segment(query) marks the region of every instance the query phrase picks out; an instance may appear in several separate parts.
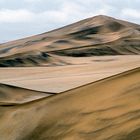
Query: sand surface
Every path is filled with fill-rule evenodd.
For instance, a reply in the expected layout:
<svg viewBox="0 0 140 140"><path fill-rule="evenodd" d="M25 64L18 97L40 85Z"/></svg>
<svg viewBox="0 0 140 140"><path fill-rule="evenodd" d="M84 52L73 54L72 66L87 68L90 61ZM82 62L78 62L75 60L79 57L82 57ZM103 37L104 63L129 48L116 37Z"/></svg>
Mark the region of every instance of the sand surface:
<svg viewBox="0 0 140 140"><path fill-rule="evenodd" d="M75 58L80 57L105 56L124 55L136 55L140 54L140 47L139 49L140 41L140 25L135 24L109 17L105 16L98 16L86 19L70 25L53 31L34 36L6 43L0 45L0 67L18 67L22 66L26 67L31 66L50 66L75 64L76 63L73 61L68 62L67 58L71 57Z"/></svg>
<svg viewBox="0 0 140 140"><path fill-rule="evenodd" d="M140 138L140 101L139 96L140 92L140 68L129 71L88 85L53 96L20 105L8 106L0 106L1 113L0 118L0 132L1 140L94 140L139 140Z"/></svg>
<svg viewBox="0 0 140 140"><path fill-rule="evenodd" d="M8 85L2 84L0 84L0 105L12 105L24 103L32 101L38 99L45 97L49 97L47 96L53 95L53 93L49 93L45 92L46 93L34 91L32 90L28 90L23 88L19 88L15 86Z"/></svg>
<svg viewBox="0 0 140 140"><path fill-rule="evenodd" d="M140 54L140 25L135 24L102 15L83 20L65 27L45 33L22 39L0 44L0 140L140 140Z"/></svg>
<svg viewBox="0 0 140 140"><path fill-rule="evenodd" d="M4 68L0 69L0 74L1 72L0 78L0 82L3 83L16 86L25 88L39 91L48 92L59 93L79 86L108 77L137 67L140 67L140 56L103 56L105 57L88 58L84 58L85 63L84 61L83 63L81 58L81 60L77 60L77 64L80 61L81 64L70 65L66 66L46 67L32 67Z"/></svg>

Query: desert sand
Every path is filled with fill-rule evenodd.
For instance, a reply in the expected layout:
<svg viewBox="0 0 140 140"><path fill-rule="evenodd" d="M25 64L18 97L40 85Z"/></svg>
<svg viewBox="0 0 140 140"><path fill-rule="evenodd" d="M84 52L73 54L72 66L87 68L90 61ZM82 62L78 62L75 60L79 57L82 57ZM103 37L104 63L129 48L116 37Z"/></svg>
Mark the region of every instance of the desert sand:
<svg viewBox="0 0 140 140"><path fill-rule="evenodd" d="M62 28L52 31L38 35L10 42L1 44L0 47L0 66L4 67L17 66L41 66L68 65L73 64L74 61L68 62L60 56L64 56L68 57L71 56L75 58L76 57L100 56L117 55L136 55L140 54L139 43L140 45L140 25L135 24L105 16L95 16L97 17L89 18L84 20Z"/></svg>
<svg viewBox="0 0 140 140"><path fill-rule="evenodd" d="M137 67L140 67L140 56L106 56L102 57L98 57L92 58L94 57L88 58L83 58L83 62L82 63L82 58L78 60L73 61L78 64L72 65L61 66L51 67L22 67L14 68L16 67L10 68L4 68L0 69L0 73L2 73L2 75L0 75L0 82L7 84L25 88L28 89L45 92L49 92L58 93L63 92L70 89L89 83L120 73ZM75 58L71 58L69 59L73 59Z"/></svg>
<svg viewBox="0 0 140 140"><path fill-rule="evenodd" d="M5 106L1 106L0 127L0 132L1 140L66 140L119 140L139 140L140 138L139 132L140 128L140 99L139 101L140 79L139 77L140 73L140 69L139 68L108 78L104 79L94 83L59 94L34 101L26 103L19 105Z"/></svg>
<svg viewBox="0 0 140 140"><path fill-rule="evenodd" d="M106 16L101 15L95 17L89 18L67 26L63 27L59 29L22 39L0 44L0 140L140 140L140 25L120 20Z"/></svg>

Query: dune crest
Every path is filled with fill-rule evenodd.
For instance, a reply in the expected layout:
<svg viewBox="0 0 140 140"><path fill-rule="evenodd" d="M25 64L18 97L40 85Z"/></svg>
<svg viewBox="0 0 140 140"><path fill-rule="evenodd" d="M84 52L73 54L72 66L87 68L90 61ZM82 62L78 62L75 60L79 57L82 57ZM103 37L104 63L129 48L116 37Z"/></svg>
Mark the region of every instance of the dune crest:
<svg viewBox="0 0 140 140"><path fill-rule="evenodd" d="M59 56L72 57L90 57L94 56L123 55L133 55L140 54L140 48L139 50L140 42L140 25L135 24L124 21L109 17L100 15L95 17L86 19L78 22L53 31L34 36L6 43L0 45L0 67L23 66L42 66L65 65L69 65L64 59L60 59Z"/></svg>
<svg viewBox="0 0 140 140"><path fill-rule="evenodd" d="M28 102L42 98L47 97L51 95L53 95L53 93L43 93L27 89L21 88L14 86L4 84L0 84L0 105L11 105L20 104Z"/></svg>

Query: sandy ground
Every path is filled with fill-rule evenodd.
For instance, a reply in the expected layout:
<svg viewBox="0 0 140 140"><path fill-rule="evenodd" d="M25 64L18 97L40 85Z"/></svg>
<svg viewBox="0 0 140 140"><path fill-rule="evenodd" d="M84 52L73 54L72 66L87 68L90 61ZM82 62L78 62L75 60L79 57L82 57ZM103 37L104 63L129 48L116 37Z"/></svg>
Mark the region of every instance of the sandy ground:
<svg viewBox="0 0 140 140"><path fill-rule="evenodd" d="M69 61L74 61L75 65L62 66L50 67L38 67L8 68L1 68L0 71L0 82L3 83L16 86L34 90L48 92L59 93L79 86L108 77L137 67L140 67L140 56L135 55L137 56L106 56L102 57L84 58L69 59Z"/></svg>
<svg viewBox="0 0 140 140"><path fill-rule="evenodd" d="M140 54L140 25L138 25L124 21L101 15L81 21L53 31L30 37L2 44L0 44L0 140L140 140Z"/></svg>
<svg viewBox="0 0 140 140"><path fill-rule="evenodd" d="M34 91L32 90L28 90L23 88L19 88L15 86L6 85L4 84L0 84L0 105L11 105L20 104L28 102L42 98L47 97L55 94L51 93L50 93L44 92L46 93Z"/></svg>
<svg viewBox="0 0 140 140"><path fill-rule="evenodd" d="M8 43L0 44L0 67L17 67L39 66L48 66L61 65L74 64L74 61L68 62L66 57L80 57L105 56L112 55L110 56L117 55L136 55L140 54L139 43L140 45L140 25L135 24L109 17L105 16L98 16L86 19L62 28L49 32L18 40L9 42ZM65 55L65 59L61 58Z"/></svg>

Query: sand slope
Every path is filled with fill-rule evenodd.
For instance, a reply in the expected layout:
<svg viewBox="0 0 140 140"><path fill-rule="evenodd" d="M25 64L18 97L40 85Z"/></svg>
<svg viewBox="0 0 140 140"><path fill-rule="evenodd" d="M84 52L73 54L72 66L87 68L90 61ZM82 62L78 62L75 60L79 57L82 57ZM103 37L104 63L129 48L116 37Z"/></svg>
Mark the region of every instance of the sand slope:
<svg viewBox="0 0 140 140"><path fill-rule="evenodd" d="M74 58L76 59L70 58L64 58L67 62L71 63L71 61L76 64L70 65L47 67L23 67L1 68L0 71L0 82L3 83L20 87L39 91L48 92L59 93L76 87L84 85L88 83L114 75L140 66L140 55L132 55L134 56L128 55L123 56L106 56L92 57L88 57L86 60L85 57L81 58Z"/></svg>
<svg viewBox="0 0 140 140"><path fill-rule="evenodd" d="M55 95L52 93L43 93L27 89L21 88L14 86L4 84L0 84L0 105L11 105L24 103L34 100L41 99L39 98L47 97L51 95Z"/></svg>
<svg viewBox="0 0 140 140"><path fill-rule="evenodd" d="M135 24L105 16L98 16L86 19L65 27L49 32L34 36L6 43L0 45L0 67L17 66L43 66L66 65L70 65L60 56L71 57L87 57L109 55L129 55L140 54L140 25Z"/></svg>
<svg viewBox="0 0 140 140"><path fill-rule="evenodd" d="M109 17L100 15L95 17L89 18L53 31L30 37L5 43L0 45L0 140L140 140L140 54L140 25L135 24Z"/></svg>
<svg viewBox="0 0 140 140"><path fill-rule="evenodd" d="M17 105L9 107L0 107L0 134L1 140L94 140L140 140L140 101L139 96L140 92L140 68L129 71L94 83L59 94L60 95L53 96L28 103L25 103L21 105Z"/></svg>

